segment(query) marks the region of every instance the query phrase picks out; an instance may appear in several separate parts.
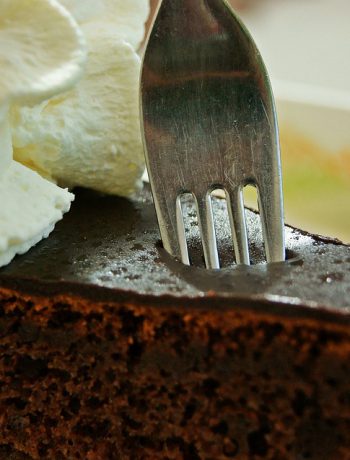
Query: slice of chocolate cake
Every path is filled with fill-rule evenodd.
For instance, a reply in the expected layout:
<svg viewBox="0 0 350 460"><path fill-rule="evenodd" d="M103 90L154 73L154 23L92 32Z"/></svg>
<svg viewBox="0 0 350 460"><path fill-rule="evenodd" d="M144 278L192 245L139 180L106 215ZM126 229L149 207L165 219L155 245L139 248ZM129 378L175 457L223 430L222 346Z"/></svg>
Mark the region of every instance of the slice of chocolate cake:
<svg viewBox="0 0 350 460"><path fill-rule="evenodd" d="M254 267L235 267L222 201L216 202L220 251L225 268L220 271L208 271L199 267L186 267L170 258L161 247L154 210L150 197L144 196L133 201L80 191L71 211L50 237L0 271L0 459L82 459L86 460L149 459L219 460L228 459L287 459L350 460L350 249L339 242L309 235L291 228L286 229L289 261L269 266L264 265L258 218L253 212L247 211ZM196 266L202 263L193 212L188 204L189 234L192 260Z"/></svg>

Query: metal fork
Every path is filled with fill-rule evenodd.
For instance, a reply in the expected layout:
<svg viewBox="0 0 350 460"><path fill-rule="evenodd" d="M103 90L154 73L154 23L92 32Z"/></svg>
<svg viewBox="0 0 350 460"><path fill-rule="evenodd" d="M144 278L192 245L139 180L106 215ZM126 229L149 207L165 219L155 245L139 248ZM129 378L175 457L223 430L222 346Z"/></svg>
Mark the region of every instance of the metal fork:
<svg viewBox="0 0 350 460"><path fill-rule="evenodd" d="M141 119L146 159L163 245L170 254L190 264L180 198L185 193L191 193L195 198L205 260L207 268L216 269L220 267L210 193L215 189L223 189L226 193L236 260L237 264L250 264L248 240L243 199L243 187L249 184L256 185L267 261L272 262L283 261L285 256L282 187L278 128L273 96L267 72L257 48L248 32L233 12L226 0L162 0L149 37L143 60L141 79Z"/></svg>

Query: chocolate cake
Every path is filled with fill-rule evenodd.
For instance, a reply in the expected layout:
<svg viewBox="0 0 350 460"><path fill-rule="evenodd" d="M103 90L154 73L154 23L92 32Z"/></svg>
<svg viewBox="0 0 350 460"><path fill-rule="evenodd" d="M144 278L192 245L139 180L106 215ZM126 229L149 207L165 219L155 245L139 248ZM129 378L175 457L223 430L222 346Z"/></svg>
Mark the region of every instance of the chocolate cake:
<svg viewBox="0 0 350 460"><path fill-rule="evenodd" d="M285 263L264 265L258 215L247 210L253 267L235 267L223 201L215 201L220 249L224 267L220 272L204 270L193 209L186 204L193 267L187 267L174 260L162 249L152 202L147 193L132 200L102 196L80 189L72 209L50 237L0 271L0 460L58 459L110 460L117 459L175 459L198 460L250 459L347 460L350 455L350 248L336 241L310 235L292 228L286 227L288 259Z"/></svg>

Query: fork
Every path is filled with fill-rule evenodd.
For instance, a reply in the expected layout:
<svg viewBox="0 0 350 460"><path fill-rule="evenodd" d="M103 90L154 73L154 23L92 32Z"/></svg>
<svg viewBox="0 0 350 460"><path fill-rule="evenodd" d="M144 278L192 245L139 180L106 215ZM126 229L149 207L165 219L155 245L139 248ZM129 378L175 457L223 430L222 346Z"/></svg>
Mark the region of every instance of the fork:
<svg viewBox="0 0 350 460"><path fill-rule="evenodd" d="M256 187L267 262L283 261L285 256L282 187L278 127L273 96L266 68L252 38L225 0L163 0L158 8L157 15L150 33L144 55L141 76L141 123L146 161L163 245L168 252L186 264L190 264L180 197L191 192L195 201L206 267L210 269L220 268L210 193L221 188L226 196L232 232L236 264L250 264L248 237L242 189L248 184Z"/></svg>

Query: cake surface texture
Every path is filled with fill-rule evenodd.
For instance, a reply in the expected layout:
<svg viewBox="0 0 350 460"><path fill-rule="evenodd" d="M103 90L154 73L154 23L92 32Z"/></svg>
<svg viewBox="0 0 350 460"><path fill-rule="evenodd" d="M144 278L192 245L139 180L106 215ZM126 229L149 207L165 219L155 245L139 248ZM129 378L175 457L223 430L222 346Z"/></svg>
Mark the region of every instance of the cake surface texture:
<svg viewBox="0 0 350 460"><path fill-rule="evenodd" d="M73 459L95 460L154 459L214 460L234 459L305 460L348 460L350 454L350 246L286 227L288 258L287 263L264 265L258 215L247 210L253 267L235 267L224 206L221 200L214 202L218 223L218 240L224 268L220 271L204 270L193 210L188 203L186 210L190 231L188 235L193 267L187 267L169 257L161 246L153 204L147 190L133 200L104 196L80 189L69 214L59 223L50 237L0 271L0 460Z"/></svg>

